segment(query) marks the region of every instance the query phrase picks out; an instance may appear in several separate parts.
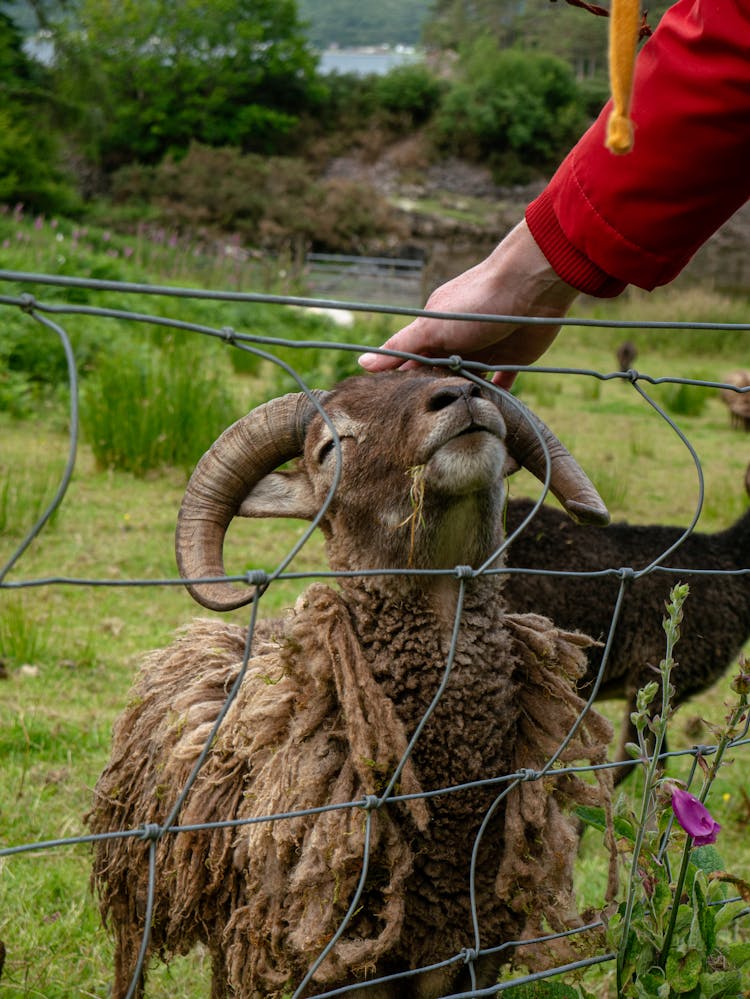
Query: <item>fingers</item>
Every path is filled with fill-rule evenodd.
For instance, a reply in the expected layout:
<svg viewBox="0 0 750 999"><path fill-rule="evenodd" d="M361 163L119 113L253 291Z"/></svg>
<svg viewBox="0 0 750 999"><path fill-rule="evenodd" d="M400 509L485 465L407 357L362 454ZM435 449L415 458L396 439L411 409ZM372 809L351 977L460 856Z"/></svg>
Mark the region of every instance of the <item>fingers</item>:
<svg viewBox="0 0 750 999"><path fill-rule="evenodd" d="M381 349L386 350L397 350L417 354L422 352L427 348L429 337L419 334L418 320L404 327L384 342ZM397 356L380 353L374 353L368 352L358 357L358 362L361 367L370 372L376 372L395 369L414 365Z"/></svg>
<svg viewBox="0 0 750 999"><path fill-rule="evenodd" d="M504 372L495 372L491 380L493 384L508 391L510 391L517 377L517 372L511 371L506 371Z"/></svg>

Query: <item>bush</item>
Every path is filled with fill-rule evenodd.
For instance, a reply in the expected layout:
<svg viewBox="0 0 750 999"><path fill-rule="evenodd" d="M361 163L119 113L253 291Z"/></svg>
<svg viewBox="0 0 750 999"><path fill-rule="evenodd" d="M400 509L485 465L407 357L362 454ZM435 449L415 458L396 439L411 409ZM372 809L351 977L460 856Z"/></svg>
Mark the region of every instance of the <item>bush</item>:
<svg viewBox="0 0 750 999"><path fill-rule="evenodd" d="M551 56L510 49L498 52L492 39L482 38L475 43L462 60L460 79L445 95L434 118L433 129L437 145L454 154L483 159L497 167L505 160L516 172L519 167L545 169L554 164L582 130L585 121L572 71L564 62Z"/></svg>
<svg viewBox="0 0 750 999"><path fill-rule="evenodd" d="M662 391L656 393L660 399L665 409L673 415L697 417L703 413L708 399L708 390L698 385L679 383L669 383L659 387ZM707 377L697 375L692 377L698 379Z"/></svg>
<svg viewBox="0 0 750 999"><path fill-rule="evenodd" d="M0 376L8 391L14 394L23 383L33 390L55 388L68 383L68 372L67 359L60 339L49 330L35 323L21 320L15 321L16 317L5 317L0 348ZM86 329L80 331L69 331L79 372L83 373L94 361L101 348L101 342L94 330ZM0 409L9 407L4 407L0 401Z"/></svg>
<svg viewBox="0 0 750 999"><path fill-rule="evenodd" d="M145 343L116 348L99 363L96 371L84 386L81 402L81 420L83 429L99 466L117 468L138 475L166 466L190 469L212 442L238 416L224 376L196 356L196 350L186 347L158 350Z"/></svg>
<svg viewBox="0 0 750 999"><path fill-rule="evenodd" d="M374 95L379 107L391 114L405 119L408 124L415 125L423 124L430 118L437 108L446 86L424 66L419 64L396 67L378 79L374 86Z"/></svg>
<svg viewBox="0 0 750 999"><path fill-rule="evenodd" d="M264 157L228 147L216 149L194 143L183 158L168 157L156 167L130 166L114 177L113 196L118 204L132 197L149 205L152 213L178 232L216 234L229 231L239 234L250 246L288 254L299 260L310 245L333 251L360 251L373 242L383 242L400 231L394 213L373 189L341 180L318 181L305 161L294 157Z"/></svg>
<svg viewBox="0 0 750 999"><path fill-rule="evenodd" d="M252 323L248 325L248 333L301 344L307 341L319 343L334 343L350 342L374 344L382 341L387 334L377 339L381 332L380 326L373 339L367 322L359 322L354 329L337 325L329 316L302 308L282 309L268 305L254 306ZM311 388L325 388L347 376L361 372L356 362L358 352L330 348L286 345L260 345L261 348L293 369ZM234 370L238 373L255 375L262 374L261 392L265 395L278 395L297 390L296 381L279 365L265 361L249 351L234 348L229 355Z"/></svg>
<svg viewBox="0 0 750 999"><path fill-rule="evenodd" d="M55 165L56 157L55 143L50 134L45 128L30 124L25 118L18 118L7 109L0 107L0 203L21 203L38 212L69 214L79 209L78 198Z"/></svg>

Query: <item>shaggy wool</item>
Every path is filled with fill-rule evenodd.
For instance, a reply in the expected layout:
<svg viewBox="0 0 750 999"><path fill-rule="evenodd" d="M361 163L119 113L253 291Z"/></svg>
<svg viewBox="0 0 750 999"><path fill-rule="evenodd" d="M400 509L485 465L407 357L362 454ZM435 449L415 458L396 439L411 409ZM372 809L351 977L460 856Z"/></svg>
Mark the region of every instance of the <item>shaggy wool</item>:
<svg viewBox="0 0 750 999"><path fill-rule="evenodd" d="M111 760L97 784L88 823L95 834L164 824L243 668L242 682L177 818L181 827L233 821L221 828L162 834L157 841L151 952L165 958L188 951L199 939L208 945L214 961L214 997L230 987L239 999L279 996L289 981L298 983L340 927L357 889L363 887L358 907L313 978L310 995L375 972L384 958L422 962L455 942L449 932L441 942L429 924L421 938L413 926L424 914L410 901L430 874L424 847L456 853L454 846L430 838L444 799L411 798L366 811L361 802L381 793L406 752L410 736L401 710L377 675L387 667L373 642L362 642L362 629L346 600L326 586L311 586L275 636L262 628L245 668L247 630L215 620L198 620L168 648L151 654L144 662L128 707L115 725ZM572 867L577 845L576 829L563 809L579 803L610 805L608 778L591 783L552 771L545 779L513 782L487 831L481 852L483 886L494 884L495 900L479 909L490 947L510 937L531 939L548 926L558 930L580 924L573 893ZM556 630L548 620L532 615L506 615L501 658L485 662L486 672L506 670L509 694L503 728L508 737L493 748L494 760L505 759L505 773L542 768L568 734L573 733L559 762L603 763L612 734L609 724L593 711L578 719L584 703L575 692L575 680L584 672L586 637ZM123 981L131 974L142 938L148 891L147 843L133 836L104 839L96 844L93 880L116 938L118 975ZM417 751L402 767L396 793L416 796L430 789ZM466 801L484 811L504 788L501 784ZM476 634L486 634L486 599L476 599ZM557 957L529 947L523 961L545 964ZM468 920L468 902L461 900L456 911ZM445 893L469 890L464 884L445 887ZM465 926L454 929L456 942L468 934ZM434 906L445 909L438 890Z"/></svg>

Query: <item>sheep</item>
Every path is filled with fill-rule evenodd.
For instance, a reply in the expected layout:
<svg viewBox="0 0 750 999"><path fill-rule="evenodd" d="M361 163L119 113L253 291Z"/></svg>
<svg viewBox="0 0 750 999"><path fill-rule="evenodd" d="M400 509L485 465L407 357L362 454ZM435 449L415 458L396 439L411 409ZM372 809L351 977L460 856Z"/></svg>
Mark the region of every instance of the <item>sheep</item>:
<svg viewBox="0 0 750 999"><path fill-rule="evenodd" d="M720 388L720 397L729 409L731 427L739 429L750 430L750 392L739 392L731 388ZM743 370L736 370L725 376L724 381L727 385L734 386L738 389L747 389L750 385L750 372Z"/></svg>
<svg viewBox="0 0 750 999"><path fill-rule="evenodd" d="M511 543L507 555L508 566L571 572L587 572L621 568L644 569L677 543L685 533L683 527L614 523L604 529L572 524L546 503L537 510L527 528ZM729 668L750 636L750 578L744 575L684 575L691 589L675 655L678 665L670 677L675 690L673 705L678 705L707 689ZM628 582L598 696L603 698L624 697L626 702L617 761L628 759L624 744L636 740L631 718L638 689L653 678L666 650L662 621L665 601L678 576L657 571ZM569 577L518 573L505 591L507 604L516 614L533 610L550 617L561 627L580 630L599 640L608 637L620 582L618 577ZM670 568L712 570L738 570L750 567L750 509L726 530L713 533L691 533L663 563ZM515 498L508 501L505 526L509 535L525 522L536 504L530 499ZM588 650L588 666L579 690L586 695L599 674L601 662L601 647ZM632 768L619 768L615 781L621 781ZM750 467L744 480L750 493ZM653 710L661 705L658 696Z"/></svg>
<svg viewBox="0 0 750 999"><path fill-rule="evenodd" d="M584 702L574 689L590 638L559 630L542 616L506 614L503 573L485 570L502 562L504 474L521 463L544 478L543 434L551 457L551 488L571 515L598 523L609 516L589 480L557 439L509 395L475 380L420 371L352 377L314 400L303 393L269 401L229 427L200 461L186 489L175 532L178 566L191 594L206 608L226 611L250 602L256 591L224 582L223 539L233 516L319 519L338 589L313 582L282 621L259 626L247 658L248 628L200 618L167 649L148 654L114 731L110 760L97 783L87 823L96 836L92 880L115 938L114 999L123 999L136 972L148 892L147 848L141 838L110 836L120 830L161 828L208 739L208 755L174 822L188 827L214 822L264 819L232 828L187 831L158 837L149 954L167 960L203 942L212 960L212 998L268 999L297 987L306 996L350 986L368 999L429 999L496 981L502 953L475 953L470 884L474 880L477 922L483 949L580 924L571 883L577 828L564 809L579 802L608 804L611 781L605 767L595 785L573 776L470 787L475 781L543 767L568 733L576 732L560 759L603 763L612 733L608 721L591 711L575 729ZM367 848L370 860L356 909L321 964L315 962L340 926L357 889ZM519 948L525 963L554 960L536 947ZM215 736L212 727L235 684L239 688ZM382 803L393 788L406 799ZM276 471L296 456L293 470ZM145 973L134 994L143 996Z"/></svg>
<svg viewBox="0 0 750 999"><path fill-rule="evenodd" d="M616 354L619 370L623 372L628 371L632 366L638 355L637 349L634 343L629 340L621 342L617 349Z"/></svg>

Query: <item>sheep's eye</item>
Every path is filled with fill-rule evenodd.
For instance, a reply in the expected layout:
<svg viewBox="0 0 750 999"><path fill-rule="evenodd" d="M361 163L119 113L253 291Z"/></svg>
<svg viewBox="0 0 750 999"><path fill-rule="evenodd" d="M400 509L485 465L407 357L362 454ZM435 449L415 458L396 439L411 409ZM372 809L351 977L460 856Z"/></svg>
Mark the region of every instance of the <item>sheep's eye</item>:
<svg viewBox="0 0 750 999"><path fill-rule="evenodd" d="M324 444L320 449L317 456L318 463L322 464L328 456L334 449L335 443L333 439L331 439Z"/></svg>

